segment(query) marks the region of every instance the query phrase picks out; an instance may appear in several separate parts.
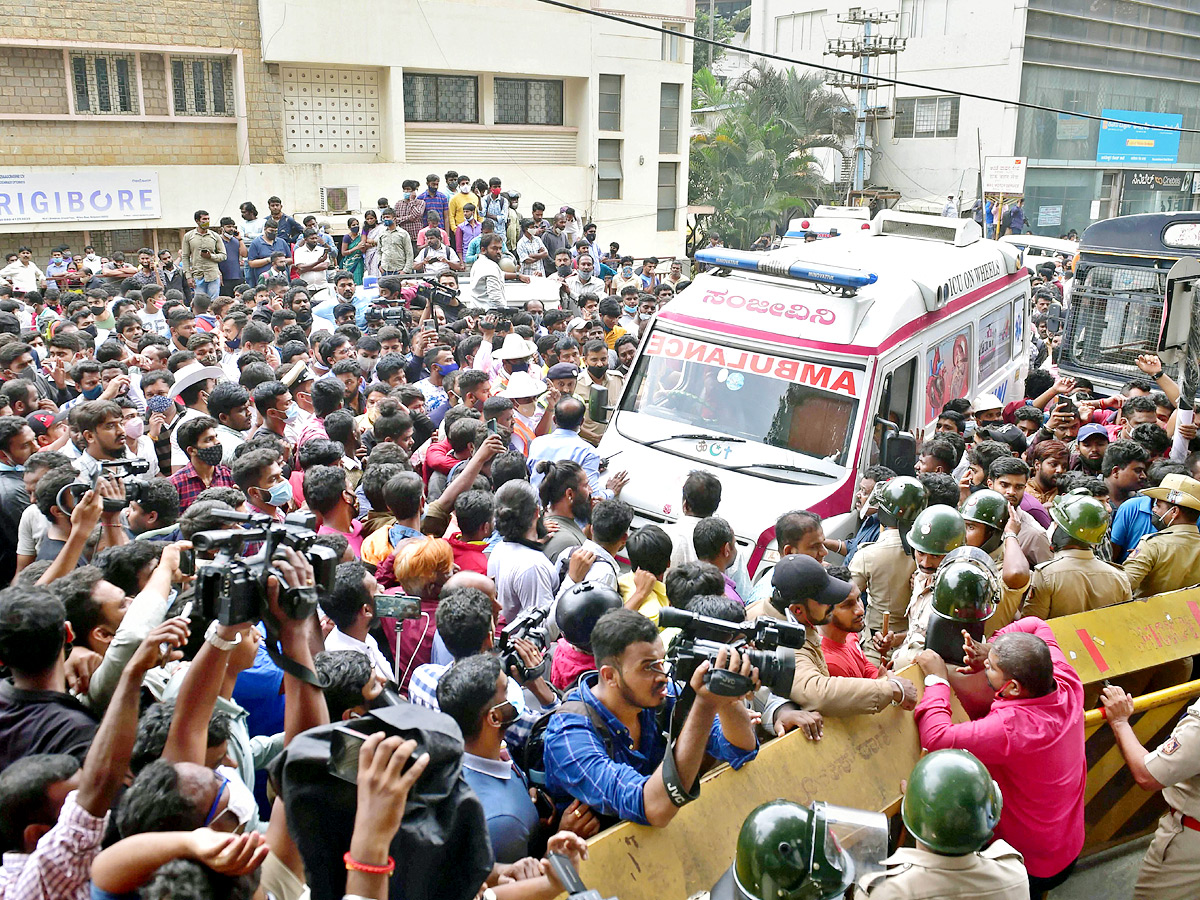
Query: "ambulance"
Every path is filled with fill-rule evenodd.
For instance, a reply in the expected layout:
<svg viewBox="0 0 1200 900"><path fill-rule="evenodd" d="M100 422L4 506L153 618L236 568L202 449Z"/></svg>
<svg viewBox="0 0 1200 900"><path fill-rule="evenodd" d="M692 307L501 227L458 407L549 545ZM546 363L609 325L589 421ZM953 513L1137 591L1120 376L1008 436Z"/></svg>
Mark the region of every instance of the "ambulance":
<svg viewBox="0 0 1200 900"><path fill-rule="evenodd" d="M773 523L784 512L805 508L822 517L827 537L849 537L859 525L852 503L859 474L875 463L911 474L917 443L933 432L937 415L947 401L992 393L1005 402L1021 397L1028 360L1029 277L1014 246L984 239L974 221L883 210L859 238L796 244L762 254L713 247L695 254L709 268L652 319L598 449L612 471L627 470L632 476L620 497L635 508L637 524L674 522L681 514L681 486L691 470L708 470L720 477L724 490L718 514L730 522L752 576L777 558Z"/></svg>
<svg viewBox="0 0 1200 900"><path fill-rule="evenodd" d="M855 235L870 230L871 224L870 209L865 206L837 206L819 205L811 215L791 219L782 243L788 245L803 242L809 233L820 239L839 236Z"/></svg>

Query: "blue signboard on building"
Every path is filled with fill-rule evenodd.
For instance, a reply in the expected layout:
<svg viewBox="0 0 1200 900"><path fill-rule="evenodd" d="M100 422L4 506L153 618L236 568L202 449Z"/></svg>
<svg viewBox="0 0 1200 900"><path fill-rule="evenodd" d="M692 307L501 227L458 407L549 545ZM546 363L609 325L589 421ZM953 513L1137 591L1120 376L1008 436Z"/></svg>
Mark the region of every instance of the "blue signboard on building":
<svg viewBox="0 0 1200 900"><path fill-rule="evenodd" d="M1100 162L1123 163L1177 163L1181 136L1178 131L1167 131L1162 128L1178 128L1182 126L1182 115L1105 109L1101 111L1104 117L1139 124L1119 124L1107 121L1101 122L1098 139L1096 160Z"/></svg>

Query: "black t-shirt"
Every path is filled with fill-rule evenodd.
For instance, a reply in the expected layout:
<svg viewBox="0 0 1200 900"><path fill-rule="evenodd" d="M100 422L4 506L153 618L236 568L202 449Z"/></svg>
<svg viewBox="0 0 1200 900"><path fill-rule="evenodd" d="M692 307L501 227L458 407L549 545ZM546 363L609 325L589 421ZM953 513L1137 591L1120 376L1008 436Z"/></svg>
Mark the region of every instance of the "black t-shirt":
<svg viewBox="0 0 1200 900"><path fill-rule="evenodd" d="M82 763L98 727L98 719L69 694L52 691L29 691L16 688L10 680L0 682L0 771L26 755L46 753L64 753L74 756Z"/></svg>
<svg viewBox="0 0 1200 900"><path fill-rule="evenodd" d="M54 561L64 550L66 545L65 541L44 537L40 543L37 556L35 561ZM87 564L81 553L76 565L77 568Z"/></svg>

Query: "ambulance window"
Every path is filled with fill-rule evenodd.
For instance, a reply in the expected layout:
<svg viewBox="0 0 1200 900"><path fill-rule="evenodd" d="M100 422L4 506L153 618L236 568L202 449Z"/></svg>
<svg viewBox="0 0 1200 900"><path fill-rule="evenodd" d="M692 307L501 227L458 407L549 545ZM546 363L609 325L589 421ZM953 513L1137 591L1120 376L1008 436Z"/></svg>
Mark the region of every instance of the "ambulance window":
<svg viewBox="0 0 1200 900"><path fill-rule="evenodd" d="M883 384L883 390L877 415L894 423L903 431L911 431L913 418L913 388L916 377L917 360L912 358L886 375Z"/></svg>

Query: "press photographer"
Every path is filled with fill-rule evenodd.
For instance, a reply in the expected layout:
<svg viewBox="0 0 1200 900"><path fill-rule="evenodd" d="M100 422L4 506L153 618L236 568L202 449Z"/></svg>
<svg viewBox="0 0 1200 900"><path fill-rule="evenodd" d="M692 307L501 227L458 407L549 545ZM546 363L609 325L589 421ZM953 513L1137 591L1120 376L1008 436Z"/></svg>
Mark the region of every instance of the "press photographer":
<svg viewBox="0 0 1200 900"><path fill-rule="evenodd" d="M591 644L599 672L585 675L548 724L543 745L548 788L559 804L576 798L601 814L661 827L671 821L680 807L698 796L697 780L705 752L738 768L756 756L757 742L749 710L739 697L714 693L707 675L724 670L717 681L744 678L752 690L759 682L750 656L732 647L721 647L714 660L698 661L688 684L696 697L674 741L659 728L660 717L668 720L680 692L668 673L665 647L653 622L637 612L619 608L603 615L592 631Z"/></svg>

